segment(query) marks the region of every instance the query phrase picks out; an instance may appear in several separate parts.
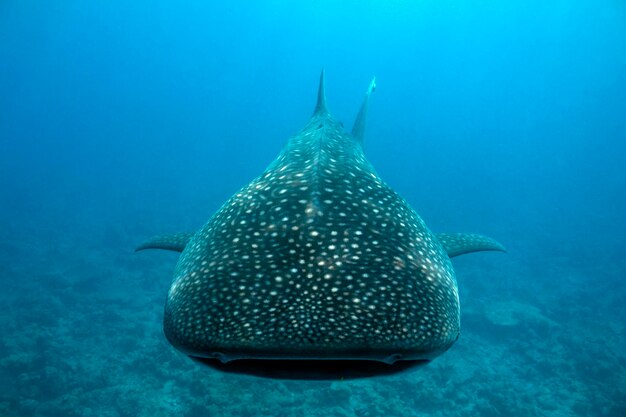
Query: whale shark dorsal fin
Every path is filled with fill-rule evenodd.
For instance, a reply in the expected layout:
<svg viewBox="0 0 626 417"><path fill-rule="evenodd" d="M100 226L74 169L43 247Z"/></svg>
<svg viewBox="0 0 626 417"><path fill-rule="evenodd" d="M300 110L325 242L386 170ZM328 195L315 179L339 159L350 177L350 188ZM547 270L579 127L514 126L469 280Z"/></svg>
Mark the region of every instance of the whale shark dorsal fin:
<svg viewBox="0 0 626 417"><path fill-rule="evenodd" d="M365 125L370 95L375 90L376 86L376 78L374 77L371 81L367 90L363 101L356 119L352 131L352 136L356 139L361 143L363 142L363 138L365 129Z"/></svg>
<svg viewBox="0 0 626 417"><path fill-rule="evenodd" d="M436 236L450 258L469 253L481 251L499 251L506 252L504 246L495 240L489 237L477 234L459 233L438 233Z"/></svg>
<svg viewBox="0 0 626 417"><path fill-rule="evenodd" d="M160 249L169 250L177 252L182 252L194 233L175 233L177 234L159 235L154 237L144 242L134 250L137 251L148 249Z"/></svg>
<svg viewBox="0 0 626 417"><path fill-rule="evenodd" d="M315 108L314 115L328 113L326 102L325 89L325 73L324 69L322 69L319 82L317 102Z"/></svg>

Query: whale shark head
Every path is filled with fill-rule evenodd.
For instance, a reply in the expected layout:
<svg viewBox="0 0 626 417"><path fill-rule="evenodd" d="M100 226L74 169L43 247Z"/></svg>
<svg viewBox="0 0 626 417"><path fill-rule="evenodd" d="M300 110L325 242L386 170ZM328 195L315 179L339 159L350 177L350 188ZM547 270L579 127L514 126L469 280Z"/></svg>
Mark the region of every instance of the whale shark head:
<svg viewBox="0 0 626 417"><path fill-rule="evenodd" d="M428 361L447 350L459 336L459 303L456 278L449 258L472 252L489 250L504 251L503 245L486 236L462 233L432 233L409 204L383 181L365 157L362 146L368 103L376 82L371 82L351 133L346 131L327 109L322 72L315 111L300 133L290 139L277 157L262 174L229 199L198 232L156 236L136 249L158 248L181 252L166 302L164 318L164 334L174 346L191 357L220 370L283 378L316 378L355 377L394 373Z"/></svg>
<svg viewBox="0 0 626 417"><path fill-rule="evenodd" d="M431 359L451 346L459 334L459 304L456 281L449 257L441 244L407 202L383 182L363 153L362 138L369 97L375 85L371 84L352 132L347 132L327 109L322 74L315 113L299 134L290 139L278 156L263 173L230 198L208 222L185 243L167 299L164 322L165 335L175 347L193 357L218 359L225 362L237 359L360 359L392 363L401 359Z"/></svg>

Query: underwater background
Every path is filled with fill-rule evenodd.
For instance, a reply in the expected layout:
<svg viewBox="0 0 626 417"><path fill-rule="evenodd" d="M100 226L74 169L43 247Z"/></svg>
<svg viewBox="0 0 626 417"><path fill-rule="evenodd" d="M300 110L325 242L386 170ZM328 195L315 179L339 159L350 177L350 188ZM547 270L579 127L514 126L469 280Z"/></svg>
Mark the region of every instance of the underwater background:
<svg viewBox="0 0 626 417"><path fill-rule="evenodd" d="M618 0L410 1L395 0L343 1L56 1L2 0L0 10L0 416L515 416L626 416L626 3ZM382 178L409 201L434 232L479 232L502 241L509 252L473 254L453 259L461 296L462 332L454 347L428 365L404 374L368 379L317 381L276 380L221 373L193 362L170 346L162 334L163 306L178 254L161 251L133 253L140 242L156 234L196 230L237 190L263 171L289 137L297 133L313 112L320 69L326 69L326 91L330 111L350 128L371 77L376 75L379 87L371 99L364 150Z"/></svg>

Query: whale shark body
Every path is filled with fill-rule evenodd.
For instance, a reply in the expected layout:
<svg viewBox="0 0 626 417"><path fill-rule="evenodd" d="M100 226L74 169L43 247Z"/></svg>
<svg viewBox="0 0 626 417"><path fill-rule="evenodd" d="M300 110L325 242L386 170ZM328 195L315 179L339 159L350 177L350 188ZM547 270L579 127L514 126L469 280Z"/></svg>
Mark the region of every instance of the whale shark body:
<svg viewBox="0 0 626 417"><path fill-rule="evenodd" d="M290 139L278 156L263 173L230 198L198 232L154 237L136 249L160 248L182 252L168 293L164 317L164 333L172 345L193 358L216 359L223 363L240 360L351 360L374 361L392 364L398 361L428 361L445 351L458 339L460 328L459 299L455 275L450 258L465 253L487 250L504 251L502 245L488 237L472 234L433 234L406 201L382 181L363 153L362 143L369 98L375 86L374 80L368 89L352 131L348 134L327 109L322 71L315 112L301 132Z"/></svg>

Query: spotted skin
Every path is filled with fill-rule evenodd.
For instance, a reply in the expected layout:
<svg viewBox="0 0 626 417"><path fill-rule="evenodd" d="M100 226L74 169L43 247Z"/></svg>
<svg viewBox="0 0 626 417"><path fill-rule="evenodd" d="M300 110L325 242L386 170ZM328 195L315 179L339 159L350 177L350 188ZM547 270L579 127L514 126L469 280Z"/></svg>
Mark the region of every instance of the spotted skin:
<svg viewBox="0 0 626 417"><path fill-rule="evenodd" d="M459 303L456 280L450 260L444 248L406 201L382 181L364 155L360 138L344 132L342 126L326 109L322 82L316 112L301 132L290 140L276 159L265 172L229 199L187 243L178 262L165 306L164 329L167 338L175 347L191 356L218 359L224 362L236 359L366 359L392 363L401 359L431 359L449 348L459 335Z"/></svg>

